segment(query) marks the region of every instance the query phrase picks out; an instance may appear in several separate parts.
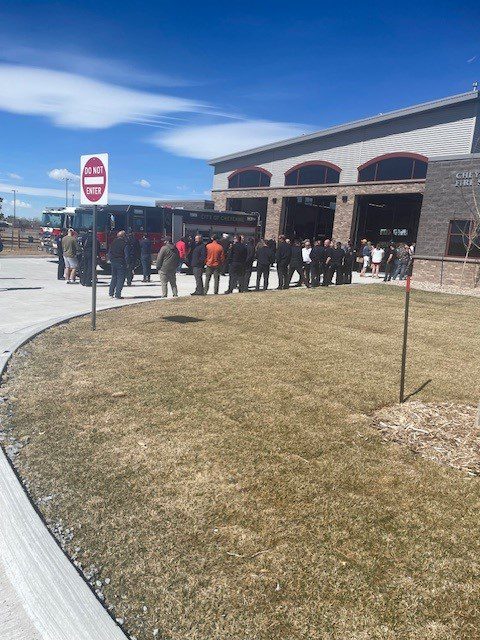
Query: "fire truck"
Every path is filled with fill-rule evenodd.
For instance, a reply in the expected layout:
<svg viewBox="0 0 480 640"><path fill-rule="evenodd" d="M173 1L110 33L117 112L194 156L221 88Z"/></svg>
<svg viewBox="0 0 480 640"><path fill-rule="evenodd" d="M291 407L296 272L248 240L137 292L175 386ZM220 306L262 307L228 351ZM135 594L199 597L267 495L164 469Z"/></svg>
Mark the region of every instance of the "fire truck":
<svg viewBox="0 0 480 640"><path fill-rule="evenodd" d="M156 256L164 241L165 236L172 236L174 243L181 238L201 234L205 241L214 233L232 235L236 233L257 239L260 237L259 216L255 214L247 214L240 212L205 210L196 210L130 205L107 205L97 207L97 238L99 245L99 265L105 270L109 271L108 250L117 233L121 230L130 231L139 239L146 235L152 241L152 256ZM73 228L79 235L92 228L93 214L93 207L88 206L46 209L42 216L43 231L50 234L49 238L52 248L52 252L56 252L56 239L60 234L62 228Z"/></svg>
<svg viewBox="0 0 480 640"><path fill-rule="evenodd" d="M61 233L62 228L69 228L68 224L75 212L75 207L60 207L58 208L45 208L42 213L41 222L41 226L39 232L41 246L44 251L51 253L56 253L56 242Z"/></svg>

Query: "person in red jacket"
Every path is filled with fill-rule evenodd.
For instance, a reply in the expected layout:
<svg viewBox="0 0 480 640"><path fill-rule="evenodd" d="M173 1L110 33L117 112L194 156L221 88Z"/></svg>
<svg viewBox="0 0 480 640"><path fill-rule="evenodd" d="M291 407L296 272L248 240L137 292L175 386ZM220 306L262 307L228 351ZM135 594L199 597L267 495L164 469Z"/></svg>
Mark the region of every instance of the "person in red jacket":
<svg viewBox="0 0 480 640"><path fill-rule="evenodd" d="M216 235L212 235L210 243L206 245L206 276L204 289L204 293L207 294L212 274L214 279L214 294L219 294L219 284L222 266L225 262L225 252Z"/></svg>
<svg viewBox="0 0 480 640"><path fill-rule="evenodd" d="M187 251L187 247L184 236L175 244L175 245L179 254L180 260L179 265L176 272L180 273L182 268L182 266L186 259Z"/></svg>

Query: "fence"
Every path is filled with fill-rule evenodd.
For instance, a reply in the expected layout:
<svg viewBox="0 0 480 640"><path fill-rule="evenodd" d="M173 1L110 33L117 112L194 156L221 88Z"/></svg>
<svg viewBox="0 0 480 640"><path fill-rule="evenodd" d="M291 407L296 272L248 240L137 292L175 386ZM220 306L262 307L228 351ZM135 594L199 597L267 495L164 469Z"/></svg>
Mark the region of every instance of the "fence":
<svg viewBox="0 0 480 640"><path fill-rule="evenodd" d="M38 251L42 249L40 239L38 235L38 230L34 229L23 230L17 229L2 229L1 237L4 246L4 250L17 250L21 249L25 250Z"/></svg>

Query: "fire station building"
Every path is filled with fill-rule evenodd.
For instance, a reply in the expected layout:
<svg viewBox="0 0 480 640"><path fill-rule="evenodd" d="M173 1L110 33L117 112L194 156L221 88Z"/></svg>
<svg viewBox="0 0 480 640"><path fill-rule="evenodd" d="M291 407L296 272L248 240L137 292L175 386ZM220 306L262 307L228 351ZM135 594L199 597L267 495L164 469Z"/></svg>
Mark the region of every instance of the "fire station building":
<svg viewBox="0 0 480 640"><path fill-rule="evenodd" d="M480 253L477 240L472 243L472 230L476 228L476 202L480 203L480 154L475 153L480 131L479 113L480 101L478 90L418 105L211 160L214 171L212 195L216 209L258 213L265 237L277 236L281 233L297 238L351 240L357 245L363 237L375 243L401 242L416 243L415 276L419 279L457 285L460 271L464 270L464 284L475 285L480 277Z"/></svg>

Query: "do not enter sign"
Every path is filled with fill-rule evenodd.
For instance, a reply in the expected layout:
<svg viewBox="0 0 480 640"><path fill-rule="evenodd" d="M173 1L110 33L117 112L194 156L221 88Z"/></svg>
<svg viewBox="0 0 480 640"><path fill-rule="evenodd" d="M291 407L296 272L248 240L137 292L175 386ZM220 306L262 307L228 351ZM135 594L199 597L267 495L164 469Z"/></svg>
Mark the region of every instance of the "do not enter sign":
<svg viewBox="0 0 480 640"><path fill-rule="evenodd" d="M108 204L108 154L99 154L95 155L87 155L81 156L81 204L91 204L104 205Z"/></svg>

